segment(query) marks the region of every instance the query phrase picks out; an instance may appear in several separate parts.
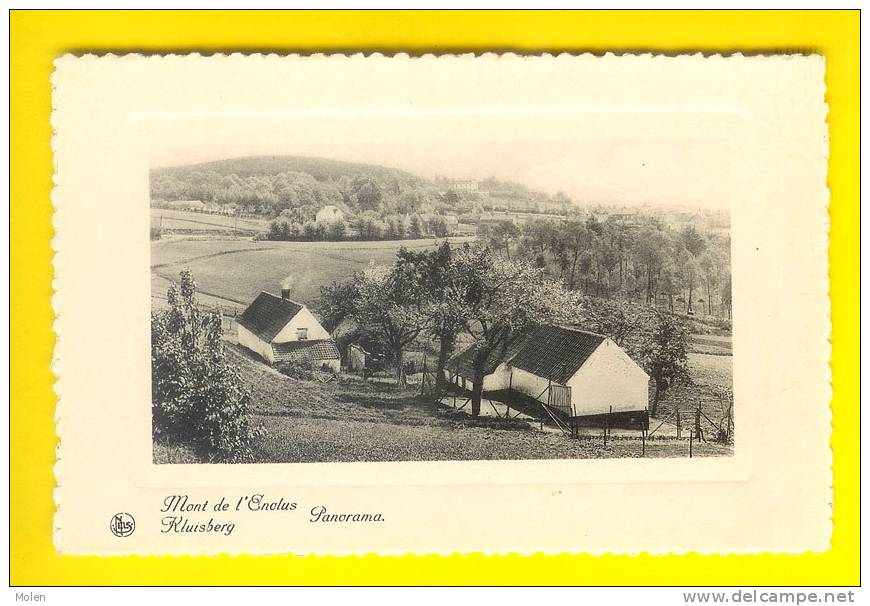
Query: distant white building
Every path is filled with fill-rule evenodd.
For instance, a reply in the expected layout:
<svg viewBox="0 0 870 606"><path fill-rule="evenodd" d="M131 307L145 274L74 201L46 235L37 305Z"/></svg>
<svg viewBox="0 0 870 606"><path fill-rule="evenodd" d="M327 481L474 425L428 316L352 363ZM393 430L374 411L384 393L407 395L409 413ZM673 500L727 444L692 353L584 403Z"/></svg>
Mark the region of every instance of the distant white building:
<svg viewBox="0 0 870 606"><path fill-rule="evenodd" d="M471 180L454 180L450 182L450 189L457 193L475 193L479 191L479 185L477 181Z"/></svg>
<svg viewBox="0 0 870 606"><path fill-rule="evenodd" d="M333 205L327 205L320 209L316 214L316 223L329 224L336 223L344 220L344 214L342 210Z"/></svg>
<svg viewBox="0 0 870 606"><path fill-rule="evenodd" d="M262 291L237 320L237 332L239 344L257 354L269 363L288 362L304 364L317 368L327 366L336 372L340 370L341 357L336 345L330 334L304 305L289 300L289 290L282 290L281 297Z"/></svg>

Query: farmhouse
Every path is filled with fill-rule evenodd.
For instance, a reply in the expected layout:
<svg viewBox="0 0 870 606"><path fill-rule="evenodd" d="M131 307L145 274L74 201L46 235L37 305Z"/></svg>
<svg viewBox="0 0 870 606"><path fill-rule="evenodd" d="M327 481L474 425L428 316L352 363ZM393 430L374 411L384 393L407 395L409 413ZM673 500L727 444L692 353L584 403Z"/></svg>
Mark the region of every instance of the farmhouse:
<svg viewBox="0 0 870 606"><path fill-rule="evenodd" d="M282 362L291 362L308 365L317 368L328 367L336 372L340 370L340 354L329 332L325 330L310 311L303 305L289 300L289 290L283 288L281 297L262 291L258 296L238 318L238 343L271 363Z"/></svg>
<svg viewBox="0 0 870 606"><path fill-rule="evenodd" d="M542 325L535 328L506 351L504 355L492 354L485 362L484 392L510 391L519 393L534 399L570 418L589 417L611 413L628 416L640 414L645 419L648 406L648 374L611 340L602 335L571 328L549 325ZM445 372L448 380L464 389L472 389L473 374L472 359L474 348L470 348L449 359Z"/></svg>
<svg viewBox="0 0 870 606"><path fill-rule="evenodd" d="M316 223L329 224L336 223L344 220L344 214L342 210L335 206L331 205L327 205L320 209L316 214Z"/></svg>

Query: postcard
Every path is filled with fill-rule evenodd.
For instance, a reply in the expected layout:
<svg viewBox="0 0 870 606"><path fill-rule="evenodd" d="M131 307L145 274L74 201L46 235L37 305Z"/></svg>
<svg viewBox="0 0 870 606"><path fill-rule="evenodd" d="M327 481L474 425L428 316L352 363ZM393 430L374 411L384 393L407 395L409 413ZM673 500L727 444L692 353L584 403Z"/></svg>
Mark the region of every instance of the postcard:
<svg viewBox="0 0 870 606"><path fill-rule="evenodd" d="M823 551L830 545L831 509L827 136L823 57L815 55L734 56L580 55L236 55L64 56L56 60L53 82L57 432L55 546L68 554L165 554L738 553Z"/></svg>

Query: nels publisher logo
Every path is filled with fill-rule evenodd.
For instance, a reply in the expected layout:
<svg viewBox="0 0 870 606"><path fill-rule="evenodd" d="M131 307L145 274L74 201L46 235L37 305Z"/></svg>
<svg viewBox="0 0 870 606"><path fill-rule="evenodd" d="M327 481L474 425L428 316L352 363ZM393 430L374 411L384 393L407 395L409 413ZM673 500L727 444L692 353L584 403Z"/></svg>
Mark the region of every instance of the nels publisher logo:
<svg viewBox="0 0 870 606"><path fill-rule="evenodd" d="M110 529L113 534L118 537L126 537L131 535L135 528L135 520L129 513L117 513L112 518L110 524Z"/></svg>

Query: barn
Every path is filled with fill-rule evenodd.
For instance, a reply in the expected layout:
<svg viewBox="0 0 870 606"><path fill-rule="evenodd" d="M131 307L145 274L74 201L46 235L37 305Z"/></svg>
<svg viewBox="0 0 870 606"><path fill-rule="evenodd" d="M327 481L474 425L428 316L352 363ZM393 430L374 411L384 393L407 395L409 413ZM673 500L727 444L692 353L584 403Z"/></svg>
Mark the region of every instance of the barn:
<svg viewBox="0 0 870 606"><path fill-rule="evenodd" d="M618 416L647 418L649 376L614 342L606 336L573 328L540 324L506 351L503 356L491 355L485 363L484 392L517 392L540 402L570 418L594 417L611 413ZM474 351L470 348L449 359L445 371L447 380L469 391L472 387L473 370L471 362Z"/></svg>
<svg viewBox="0 0 870 606"><path fill-rule="evenodd" d="M328 367L336 372L340 370L341 357L337 347L329 332L325 330L311 312L303 305L289 299L289 290L283 289L281 297L262 291L237 319L237 331L239 344L255 353L270 363L287 362L309 365L315 368Z"/></svg>

